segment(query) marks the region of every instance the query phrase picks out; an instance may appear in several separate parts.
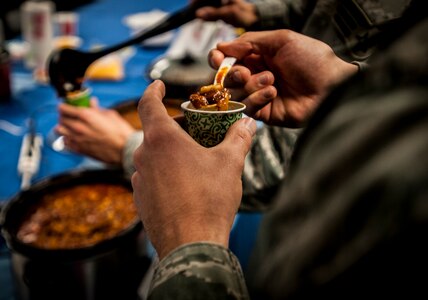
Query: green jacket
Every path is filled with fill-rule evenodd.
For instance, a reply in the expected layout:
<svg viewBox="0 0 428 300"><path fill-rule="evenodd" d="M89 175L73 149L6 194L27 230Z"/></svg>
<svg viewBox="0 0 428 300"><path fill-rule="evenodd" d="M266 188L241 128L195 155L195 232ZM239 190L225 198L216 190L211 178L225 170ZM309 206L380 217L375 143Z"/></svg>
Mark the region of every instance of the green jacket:
<svg viewBox="0 0 428 300"><path fill-rule="evenodd" d="M250 0L255 5L260 21L252 29L261 30L287 28L323 41L331 46L337 55L348 61L361 61L371 55L373 46L378 42L370 40L372 36L381 31L400 18L403 12L412 0L316 0L315 0Z"/></svg>

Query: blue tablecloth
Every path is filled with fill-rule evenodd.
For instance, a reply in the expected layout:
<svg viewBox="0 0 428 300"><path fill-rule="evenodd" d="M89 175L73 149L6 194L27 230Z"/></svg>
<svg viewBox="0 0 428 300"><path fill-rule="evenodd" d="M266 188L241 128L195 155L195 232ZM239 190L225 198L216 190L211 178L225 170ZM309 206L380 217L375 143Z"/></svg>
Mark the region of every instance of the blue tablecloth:
<svg viewBox="0 0 428 300"><path fill-rule="evenodd" d="M83 41L82 48L88 48L96 44L111 45L124 41L130 36L130 30L123 22L124 16L135 13L155 9L167 11L174 11L186 5L186 0L174 1L167 0L149 1L117 0L100 0L84 6L77 10L80 17L79 34ZM37 83L33 80L31 71L25 68L21 62L15 62L12 66L12 82L13 98L10 104L0 104L0 119L23 128L25 134L28 117L34 116L36 120L37 132L46 137L52 127L56 124L57 116L56 107L58 100L51 86ZM125 65L125 79L119 82L87 82L94 96L98 97L101 105L108 107L131 98L139 98L149 82L145 77L145 69L150 62L165 52L166 48L144 48L136 45L136 53ZM16 136L0 129L0 201L5 201L19 191L20 178L17 172L17 165L22 138L22 134ZM57 153L45 145L42 150L42 162L38 174L34 177L34 181L74 168L82 163L83 157L75 155Z"/></svg>
<svg viewBox="0 0 428 300"><path fill-rule="evenodd" d="M17 126L15 135L0 129L0 203L4 203L14 195L19 192L21 179L17 171L18 158L23 136L27 130L28 119L33 116L36 121L36 130L45 140L49 132L57 122L58 115L56 109L59 100L51 86L37 83L33 80L31 71L25 68L22 62L14 62L12 66L12 87L13 97L10 103L0 105L0 121ZM125 0L99 0L77 9L80 17L79 34L83 41L82 48L88 48L95 44L111 45L126 40L130 35L130 29L123 24L124 16L134 13L158 9L170 12L178 10L187 4L187 0L167 0L147 1ZM105 107L110 107L123 101L139 98L149 83L145 75L147 65L165 52L166 48L148 48L135 45L136 54L125 64L125 79L119 82L89 82L85 84L90 87L94 96L98 97L100 104ZM44 145L42 149L42 159L39 172L32 179L36 182L46 177L84 166L88 159L80 155L59 153ZM260 217L258 214L241 214L231 238L231 248L235 250L242 263L246 264ZM9 254L4 244L0 239L0 300L6 300L13 299L9 265L10 267ZM243 228L239 231L240 223Z"/></svg>

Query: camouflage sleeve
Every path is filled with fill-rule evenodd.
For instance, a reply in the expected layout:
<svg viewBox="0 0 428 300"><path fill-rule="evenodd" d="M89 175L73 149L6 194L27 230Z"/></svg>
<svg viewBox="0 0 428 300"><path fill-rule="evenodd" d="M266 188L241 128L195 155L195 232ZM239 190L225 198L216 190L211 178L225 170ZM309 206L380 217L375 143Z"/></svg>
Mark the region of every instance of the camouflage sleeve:
<svg viewBox="0 0 428 300"><path fill-rule="evenodd" d="M285 28L289 28L296 29L297 24L301 24L304 13L309 5L306 3L312 1L298 0L253 0L249 2L251 2L255 5L259 20L256 26L259 29L264 30Z"/></svg>
<svg viewBox="0 0 428 300"><path fill-rule="evenodd" d="M260 211L267 208L276 191L279 184L284 177L296 141L301 129L292 129L265 125L260 127L257 131L250 151L245 160L244 172L242 177L243 185L243 199L240 209L247 211Z"/></svg>
<svg viewBox="0 0 428 300"><path fill-rule="evenodd" d="M143 131L138 131L134 133L128 138L128 139L123 150L122 155L122 166L126 176L131 177L135 170L133 162L133 154L137 147L142 143L143 139Z"/></svg>
<svg viewBox="0 0 428 300"><path fill-rule="evenodd" d="M152 280L148 298L152 300L159 299L249 299L248 293L241 267L236 257L230 250L219 245L208 243L192 243L179 247L158 263Z"/></svg>

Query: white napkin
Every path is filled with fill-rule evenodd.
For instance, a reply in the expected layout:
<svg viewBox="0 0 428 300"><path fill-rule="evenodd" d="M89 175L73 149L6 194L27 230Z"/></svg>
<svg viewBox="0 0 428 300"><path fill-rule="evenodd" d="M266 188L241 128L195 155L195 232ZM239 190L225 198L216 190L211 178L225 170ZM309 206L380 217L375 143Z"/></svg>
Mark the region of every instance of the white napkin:
<svg viewBox="0 0 428 300"><path fill-rule="evenodd" d="M236 32L235 28L227 24L222 21L208 22L196 19L180 27L178 32L166 53L166 57L173 59L181 58L187 55L197 59L205 59L211 49L216 47L216 44L222 41L227 41L236 38Z"/></svg>
<svg viewBox="0 0 428 300"><path fill-rule="evenodd" d="M168 16L168 13L161 10L155 9L148 12L142 12L125 16L123 19L123 23L131 29L131 35L136 35L147 28L159 22ZM169 31L146 40L141 43L145 46L150 46L157 47L164 46L168 45L171 41L174 35L173 31Z"/></svg>

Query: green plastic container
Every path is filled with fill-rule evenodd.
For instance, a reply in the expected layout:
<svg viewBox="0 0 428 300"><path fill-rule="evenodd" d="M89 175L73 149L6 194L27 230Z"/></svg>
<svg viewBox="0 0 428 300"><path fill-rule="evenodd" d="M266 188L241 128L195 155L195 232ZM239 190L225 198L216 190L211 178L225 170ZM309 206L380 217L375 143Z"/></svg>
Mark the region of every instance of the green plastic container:
<svg viewBox="0 0 428 300"><path fill-rule="evenodd" d="M89 87L85 89L78 92L73 92L66 96L65 101L68 104L75 106L85 107L89 107L90 105L90 99L91 95Z"/></svg>

